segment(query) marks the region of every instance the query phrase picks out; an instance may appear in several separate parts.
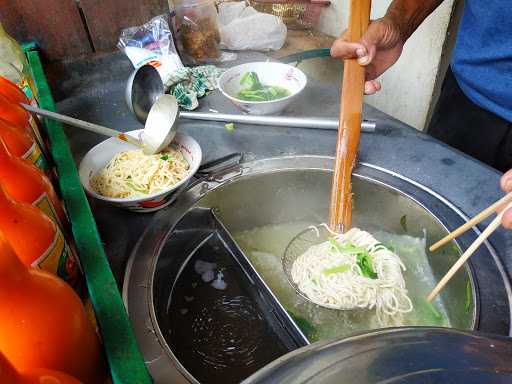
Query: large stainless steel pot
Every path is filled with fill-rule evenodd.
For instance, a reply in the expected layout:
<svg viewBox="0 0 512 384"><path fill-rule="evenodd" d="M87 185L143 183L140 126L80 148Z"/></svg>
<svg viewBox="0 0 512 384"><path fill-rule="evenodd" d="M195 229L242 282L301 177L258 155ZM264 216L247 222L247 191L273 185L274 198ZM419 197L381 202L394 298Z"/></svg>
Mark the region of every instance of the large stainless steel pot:
<svg viewBox="0 0 512 384"><path fill-rule="evenodd" d="M303 156L268 159L248 163L236 170L196 185L182 196L173 207L159 212L134 250L127 269L123 295L141 350L156 383L173 382L180 383L195 382L193 368L186 369L179 358L180 352L175 349L167 315L179 308L172 308L172 292L191 257L180 237L187 231L177 225L193 207L212 208L229 233L266 225L297 221L322 222L327 216L332 158ZM426 231L429 243L436 241L467 219L454 205L432 191L412 181L369 164L360 164L355 173L354 183L355 205L354 220L356 225L369 229L377 227L386 231L400 233L404 230L402 216L407 215L407 233L420 238ZM487 242L477 252L465 268L459 272L442 294L453 328L474 329L508 336L510 329L510 286L501 263L492 247ZM437 253L428 255L434 275L438 279L446 272L460 254L477 236L477 232L471 231ZM464 294L469 281L473 302L469 314L465 308Z"/></svg>

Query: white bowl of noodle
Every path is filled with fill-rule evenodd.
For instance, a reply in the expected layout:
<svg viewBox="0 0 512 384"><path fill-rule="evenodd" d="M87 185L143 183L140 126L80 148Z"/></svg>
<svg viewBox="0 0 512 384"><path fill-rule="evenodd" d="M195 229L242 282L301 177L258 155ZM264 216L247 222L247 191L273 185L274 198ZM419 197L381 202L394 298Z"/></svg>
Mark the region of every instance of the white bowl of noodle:
<svg viewBox="0 0 512 384"><path fill-rule="evenodd" d="M111 137L90 149L79 164L79 175L82 185L89 195L118 207L137 212L153 212L163 208L171 203L173 194L182 186L188 183L199 167L202 159L202 151L196 140L189 136L181 133L177 133L171 145L165 150L158 154L150 156L144 155L141 150L133 145ZM143 130L134 130L126 133L137 138Z"/></svg>

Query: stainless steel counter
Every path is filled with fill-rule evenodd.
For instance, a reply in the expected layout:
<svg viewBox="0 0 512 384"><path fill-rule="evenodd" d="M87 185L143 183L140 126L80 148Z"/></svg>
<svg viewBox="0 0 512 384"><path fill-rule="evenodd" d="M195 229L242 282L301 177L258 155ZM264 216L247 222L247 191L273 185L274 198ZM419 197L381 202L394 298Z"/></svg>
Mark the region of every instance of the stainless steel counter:
<svg viewBox="0 0 512 384"><path fill-rule="evenodd" d="M376 120L379 125L390 130L385 134L362 134L360 148L359 160L397 172L430 188L450 201L468 216L474 215L501 196L498 172L450 148L369 106L365 106L364 118ZM85 61L79 61L58 68L58 83L52 84L59 112L125 131L142 128L130 113L124 101L125 81L132 70L130 62L120 52ZM193 136L202 146L205 161L233 152L244 151L254 158L262 158L289 154L334 155L336 132L303 129L237 125L234 132L228 132L222 123L191 122L183 121L179 129ZM153 214L137 214L121 210L90 198L90 203L116 279L121 285L126 263L131 251L147 225ZM315 116L336 117L339 109L339 89L337 84L328 85L310 81L306 89L294 105L287 110L287 115L308 117ZM77 163L92 146L103 140L100 136L67 127L66 131ZM207 111L211 109L228 113L237 111L220 93L214 92L200 101L201 110ZM512 256L506 257L506 244L510 234L500 229L491 237L491 242L508 268L512 271ZM248 62L263 58L258 54L245 55L242 61Z"/></svg>

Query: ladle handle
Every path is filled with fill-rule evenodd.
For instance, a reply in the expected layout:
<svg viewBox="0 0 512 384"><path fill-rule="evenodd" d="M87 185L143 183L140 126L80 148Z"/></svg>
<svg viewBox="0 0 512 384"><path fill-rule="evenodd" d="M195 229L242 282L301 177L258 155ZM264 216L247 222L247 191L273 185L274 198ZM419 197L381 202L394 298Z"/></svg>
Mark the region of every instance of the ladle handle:
<svg viewBox="0 0 512 384"><path fill-rule="evenodd" d="M335 163L330 206L330 228L338 232L350 230L352 219L352 203L351 180L352 171L355 164L359 144L362 116L365 70L355 59L346 59L344 63L344 70L341 97L341 103ZM358 41L368 28L371 4L371 0L350 0L350 10L347 36L347 40L351 42Z"/></svg>
<svg viewBox="0 0 512 384"><path fill-rule="evenodd" d="M124 141L128 142L137 146L142 146L141 142L137 139L116 130L81 120L57 113L36 107L22 103L19 104L26 110L60 122L96 133L104 136L115 137Z"/></svg>

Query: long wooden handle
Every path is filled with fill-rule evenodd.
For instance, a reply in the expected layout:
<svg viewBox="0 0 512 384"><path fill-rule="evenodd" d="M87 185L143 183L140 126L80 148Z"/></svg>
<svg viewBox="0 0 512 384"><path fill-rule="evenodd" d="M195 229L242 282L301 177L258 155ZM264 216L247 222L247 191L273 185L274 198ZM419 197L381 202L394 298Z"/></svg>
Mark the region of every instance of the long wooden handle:
<svg viewBox="0 0 512 384"><path fill-rule="evenodd" d="M352 219L352 203L351 180L352 171L355 164L359 144L364 92L365 70L355 59L345 60L341 97L341 103L335 163L330 206L330 228L339 232L350 230ZM347 35L348 41L358 41L368 28L371 4L371 0L350 0L350 12Z"/></svg>

